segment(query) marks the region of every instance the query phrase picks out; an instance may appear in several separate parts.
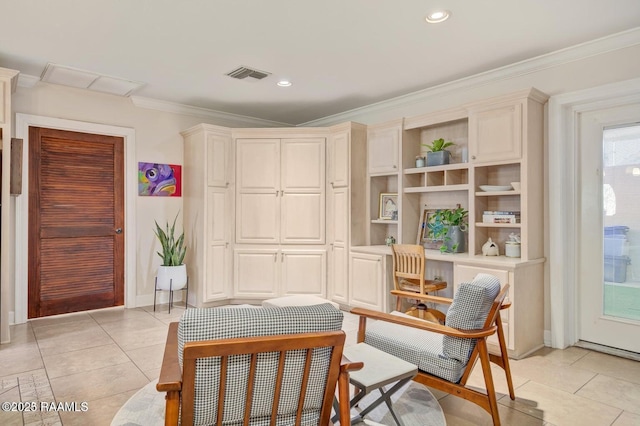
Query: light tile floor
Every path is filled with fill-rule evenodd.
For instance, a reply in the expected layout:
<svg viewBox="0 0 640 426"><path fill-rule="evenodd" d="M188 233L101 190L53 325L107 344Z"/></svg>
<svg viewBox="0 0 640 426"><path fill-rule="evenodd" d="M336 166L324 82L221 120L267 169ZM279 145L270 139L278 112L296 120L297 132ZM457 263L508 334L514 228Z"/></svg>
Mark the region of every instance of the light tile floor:
<svg viewBox="0 0 640 426"><path fill-rule="evenodd" d="M0 425L108 425L119 408L141 387L158 377L168 324L178 320L184 309L175 306L169 315L166 306L160 306L155 314L152 307L132 309L112 309L44 318L11 327L12 343L0 346L0 402L35 402L40 409L40 402L77 402L76 411L0 412ZM640 425L640 362L607 355L581 348L574 347L563 350L544 348L523 360L510 361L517 398L514 402L509 399L502 370L496 366L493 370L503 425L572 425L613 425L617 426ZM443 408L448 425L491 425L491 417L476 405L456 397L433 391ZM347 344L355 344L358 322L356 316L346 313L343 328L347 333ZM478 365L470 381L472 385L482 387L482 376ZM83 411L82 402L87 402L88 410Z"/></svg>

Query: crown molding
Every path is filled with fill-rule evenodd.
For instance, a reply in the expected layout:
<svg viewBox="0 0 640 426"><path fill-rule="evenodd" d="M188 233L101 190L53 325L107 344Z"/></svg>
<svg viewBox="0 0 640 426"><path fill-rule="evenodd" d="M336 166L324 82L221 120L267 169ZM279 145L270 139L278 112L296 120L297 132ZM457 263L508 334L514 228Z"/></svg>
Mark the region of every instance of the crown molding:
<svg viewBox="0 0 640 426"><path fill-rule="evenodd" d="M32 75L21 73L18 76L18 82L17 84L19 87L30 88L34 87L40 80L40 78Z"/></svg>
<svg viewBox="0 0 640 426"><path fill-rule="evenodd" d="M138 107L185 115L207 118L215 120L218 125L232 127L289 127L294 125L289 123L285 123L267 120L241 115L234 114L210 109L154 99L140 96L131 96L130 98L133 104Z"/></svg>
<svg viewBox="0 0 640 426"><path fill-rule="evenodd" d="M390 110L425 101L451 92L464 90L470 88L537 72L579 60L640 44L640 26L632 29L583 43L491 70L393 98L318 119L299 124L298 126L326 126L345 121L358 120L362 115Z"/></svg>

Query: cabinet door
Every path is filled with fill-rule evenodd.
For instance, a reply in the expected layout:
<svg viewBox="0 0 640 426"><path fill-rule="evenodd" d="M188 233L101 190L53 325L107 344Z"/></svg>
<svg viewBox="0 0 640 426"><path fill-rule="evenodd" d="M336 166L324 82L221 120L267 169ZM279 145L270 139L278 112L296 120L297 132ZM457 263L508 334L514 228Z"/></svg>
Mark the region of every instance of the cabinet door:
<svg viewBox="0 0 640 426"><path fill-rule="evenodd" d="M469 282L473 280L477 274L484 273L496 276L499 280L502 286L507 283L510 283L509 293L507 297L513 304L509 309L501 311L501 316L503 324L506 344L508 349L515 350L514 333L515 325L513 320L514 316L514 291L513 274L506 270L485 268L465 265L456 265L454 269L454 295L460 284L464 282ZM493 335L488 339L488 343L498 345L497 336Z"/></svg>
<svg viewBox="0 0 640 426"><path fill-rule="evenodd" d="M326 284L327 258L325 250L282 250L281 255L281 268L282 292L284 295L297 294L307 294L326 297Z"/></svg>
<svg viewBox="0 0 640 426"><path fill-rule="evenodd" d="M523 110L522 103L493 106L471 111L469 118L469 148L471 162L485 162L509 160L520 160L522 153L522 116Z"/></svg>
<svg viewBox="0 0 640 426"><path fill-rule="evenodd" d="M281 162L282 166L281 181L281 188L285 193L290 192L309 192L316 193L324 190L325 174L325 138L313 138L311 139L283 139L281 142Z"/></svg>
<svg viewBox="0 0 640 426"><path fill-rule="evenodd" d="M395 126L388 129L373 129L368 132L368 168L369 174L393 173L398 171L399 146L400 136L400 127Z"/></svg>
<svg viewBox="0 0 640 426"><path fill-rule="evenodd" d="M337 245L333 245L330 250L329 255L329 284L330 282L329 295L330 299L338 303L349 304L348 279L348 250L343 246Z"/></svg>
<svg viewBox="0 0 640 426"><path fill-rule="evenodd" d="M236 225L236 243L278 243L280 232L280 194L279 190L280 174L280 139L238 139L236 147L237 168Z"/></svg>
<svg viewBox="0 0 640 426"><path fill-rule="evenodd" d="M348 245L347 245L349 229L349 206L348 202L349 192L349 188L345 187L338 187L340 188L330 189L330 215L329 222L330 230L328 238L330 242L329 263L329 284L330 282L329 297L334 301L339 303L348 304Z"/></svg>
<svg viewBox="0 0 640 426"><path fill-rule="evenodd" d="M208 234L207 242L208 244L207 278L204 287L203 301L208 302L227 298L229 295L228 287L230 280L230 264L231 260L229 255L230 225L230 211L228 189L224 188L210 188L208 192L207 208L208 216L207 224Z"/></svg>
<svg viewBox="0 0 640 426"><path fill-rule="evenodd" d="M231 141L228 136L213 134L207 134L207 142L208 186L227 187L229 183L229 166L231 158L229 150Z"/></svg>
<svg viewBox="0 0 640 426"><path fill-rule="evenodd" d="M349 154L350 131L345 131L331 136L329 150L330 156L328 164L329 164L329 180L330 184L333 188L346 187L349 183L349 163L350 159Z"/></svg>
<svg viewBox="0 0 640 426"><path fill-rule="evenodd" d="M325 138L314 138L312 139L283 139L281 143L282 161L281 191L280 242L286 244L323 244L325 240L325 195L324 191L325 173Z"/></svg>
<svg viewBox="0 0 640 426"><path fill-rule="evenodd" d="M278 296L278 273L280 266L277 249L236 249L234 252L234 297L247 297L268 298Z"/></svg>
<svg viewBox="0 0 640 426"><path fill-rule="evenodd" d="M325 239L325 216L324 212L325 206L324 194L314 193L285 193L281 198L281 206L280 229L281 231L280 242L284 244L323 244Z"/></svg>
<svg viewBox="0 0 640 426"><path fill-rule="evenodd" d="M337 188L331 192L331 208L330 212L331 216L329 221L331 230L330 231L329 241L334 244L345 246L348 240L349 222L349 206L348 202L349 192L349 188Z"/></svg>
<svg viewBox="0 0 640 426"><path fill-rule="evenodd" d="M361 253L351 253L349 266L350 276L350 305L360 307L367 308L380 311L384 311L383 300L384 282L383 259L381 255L376 255Z"/></svg>

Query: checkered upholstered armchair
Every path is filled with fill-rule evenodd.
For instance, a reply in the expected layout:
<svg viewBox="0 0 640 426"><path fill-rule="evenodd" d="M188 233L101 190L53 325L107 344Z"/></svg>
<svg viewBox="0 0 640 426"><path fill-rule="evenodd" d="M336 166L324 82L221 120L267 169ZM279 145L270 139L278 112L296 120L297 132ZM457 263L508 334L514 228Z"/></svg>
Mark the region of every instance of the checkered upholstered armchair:
<svg viewBox="0 0 640 426"><path fill-rule="evenodd" d="M499 425L500 421L490 363L494 362L505 370L511 400L515 398L503 330L499 311L510 306L505 300L508 290L508 284L501 289L499 279L489 274L478 274L472 282L461 284L452 299L428 296L435 303L450 304L444 325L418 319L399 313L387 314L355 307L351 312L361 316L357 342L363 342L416 365L419 371L414 380L423 384L466 399L482 407L491 414L494 425ZM486 389L484 392L465 386L470 374L478 358L481 362ZM498 334L500 355L489 354L485 340L494 333ZM378 320L368 325L367 318Z"/></svg>
<svg viewBox="0 0 640 426"><path fill-rule="evenodd" d="M342 356L345 334L341 329L343 313L329 304L271 309L253 308L230 308L188 309L179 322L170 325L157 391L167 392L165 425L328 425L337 382L341 400L346 402L340 405L341 425L349 425L348 370L363 368L361 363L344 363Z"/></svg>

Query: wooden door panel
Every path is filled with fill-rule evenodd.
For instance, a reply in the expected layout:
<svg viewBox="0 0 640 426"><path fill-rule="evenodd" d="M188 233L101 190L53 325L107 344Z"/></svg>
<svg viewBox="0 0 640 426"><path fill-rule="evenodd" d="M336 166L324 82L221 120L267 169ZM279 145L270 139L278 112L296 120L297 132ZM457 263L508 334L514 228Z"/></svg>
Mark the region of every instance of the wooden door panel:
<svg viewBox="0 0 640 426"><path fill-rule="evenodd" d="M29 318L120 305L124 304L124 195L123 177L124 169L124 139L116 137L37 128L30 128L29 229Z"/></svg>

